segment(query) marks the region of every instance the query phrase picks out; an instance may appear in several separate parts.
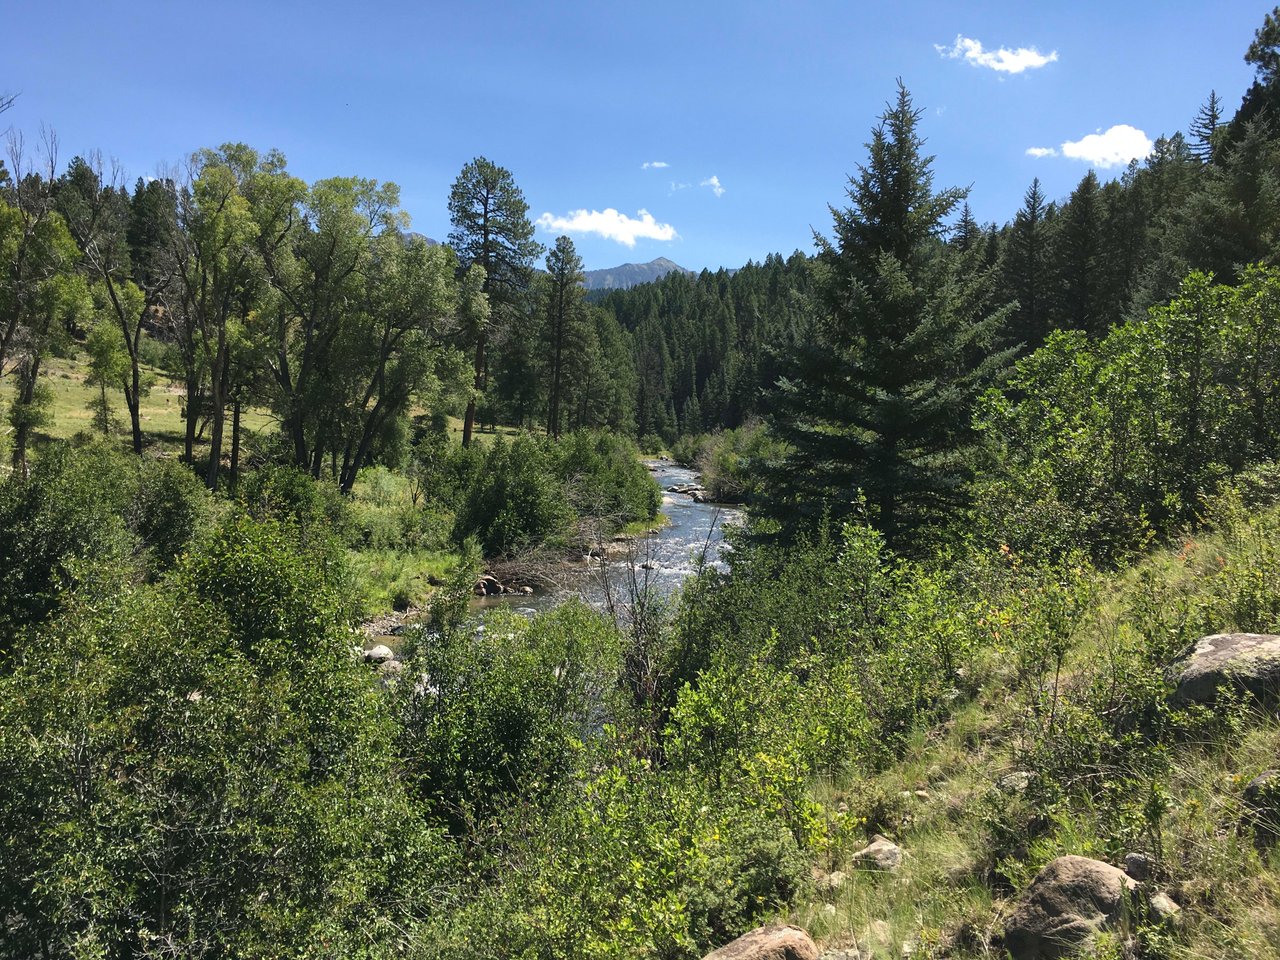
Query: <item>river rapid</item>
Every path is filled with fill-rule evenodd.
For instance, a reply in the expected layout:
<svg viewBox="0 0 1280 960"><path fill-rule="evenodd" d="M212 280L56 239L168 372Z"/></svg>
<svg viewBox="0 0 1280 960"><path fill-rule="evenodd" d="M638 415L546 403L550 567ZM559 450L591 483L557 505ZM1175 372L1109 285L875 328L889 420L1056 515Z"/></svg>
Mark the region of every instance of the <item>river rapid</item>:
<svg viewBox="0 0 1280 960"><path fill-rule="evenodd" d="M551 608L571 597L578 597L597 609L608 610L610 595L616 605L627 606L637 593L650 599L671 597L703 564L724 569L724 528L742 522L743 514L740 507L696 502L691 495L669 492L667 488L698 484L697 472L663 460L644 462L664 492L660 510L668 522L654 532L625 543L614 543L604 558L587 558L561 565L553 574L554 586L539 590L534 596L502 596L475 600L474 607L478 610L500 606L531 615Z"/></svg>

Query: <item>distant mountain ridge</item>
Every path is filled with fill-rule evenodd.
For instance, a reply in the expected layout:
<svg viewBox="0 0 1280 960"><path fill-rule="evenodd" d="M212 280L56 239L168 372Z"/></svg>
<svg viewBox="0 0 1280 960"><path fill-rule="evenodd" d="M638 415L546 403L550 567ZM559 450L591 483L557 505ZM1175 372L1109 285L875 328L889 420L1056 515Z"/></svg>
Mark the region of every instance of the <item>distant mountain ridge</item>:
<svg viewBox="0 0 1280 960"><path fill-rule="evenodd" d="M657 280L671 272L694 273L663 256L646 263L627 263L615 267L585 271L585 286L587 290L625 289L643 283Z"/></svg>

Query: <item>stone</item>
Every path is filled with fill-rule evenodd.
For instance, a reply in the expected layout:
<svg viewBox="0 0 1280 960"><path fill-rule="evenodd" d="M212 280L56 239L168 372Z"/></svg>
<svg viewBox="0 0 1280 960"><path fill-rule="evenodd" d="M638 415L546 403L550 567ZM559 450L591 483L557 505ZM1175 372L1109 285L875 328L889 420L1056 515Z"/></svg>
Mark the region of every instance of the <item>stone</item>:
<svg viewBox="0 0 1280 960"><path fill-rule="evenodd" d="M1248 819L1255 828L1255 840L1259 847L1265 849L1275 844L1280 838L1280 770L1268 770L1253 779L1244 789L1242 799L1248 811Z"/></svg>
<svg viewBox="0 0 1280 960"><path fill-rule="evenodd" d="M1015 771L1000 778L996 785L1004 793L1024 793L1029 786L1034 776L1028 771Z"/></svg>
<svg viewBox="0 0 1280 960"><path fill-rule="evenodd" d="M848 876L844 871L837 870L827 874L822 874L816 880L815 885L819 892L826 892L833 893L841 889L848 882Z"/></svg>
<svg viewBox="0 0 1280 960"><path fill-rule="evenodd" d="M1177 917L1182 909L1165 892L1157 892L1148 897L1148 905L1151 917L1161 923L1170 922L1176 923Z"/></svg>
<svg viewBox="0 0 1280 960"><path fill-rule="evenodd" d="M1125 873L1134 880L1142 881L1151 879L1153 864L1151 858L1145 854L1136 852L1130 852L1125 854Z"/></svg>
<svg viewBox="0 0 1280 960"><path fill-rule="evenodd" d="M1041 870L1022 897L1005 927L1004 946L1015 960L1056 960L1087 948L1099 932L1115 927L1126 918L1138 884L1116 866L1079 856L1069 855L1054 859Z"/></svg>
<svg viewBox="0 0 1280 960"><path fill-rule="evenodd" d="M856 853L852 857L852 861L860 865L887 871L896 870L901 864L903 853L901 848L884 837L876 834L869 845Z"/></svg>
<svg viewBox="0 0 1280 960"><path fill-rule="evenodd" d="M1214 704L1220 688L1232 688L1268 705L1280 699L1280 636L1264 634L1232 633L1203 637L1174 664L1172 678L1176 686L1173 696L1174 704Z"/></svg>
<svg viewBox="0 0 1280 960"><path fill-rule="evenodd" d="M1242 795L1243 802L1254 812L1280 814L1280 770L1266 770L1247 784Z"/></svg>
<svg viewBox="0 0 1280 960"><path fill-rule="evenodd" d="M362 654L364 661L371 664L381 664L394 658L394 653L389 647L380 644L364 650Z"/></svg>
<svg viewBox="0 0 1280 960"><path fill-rule="evenodd" d="M704 960L819 960L819 952L816 945L805 930L789 925L771 924L756 929L705 956Z"/></svg>

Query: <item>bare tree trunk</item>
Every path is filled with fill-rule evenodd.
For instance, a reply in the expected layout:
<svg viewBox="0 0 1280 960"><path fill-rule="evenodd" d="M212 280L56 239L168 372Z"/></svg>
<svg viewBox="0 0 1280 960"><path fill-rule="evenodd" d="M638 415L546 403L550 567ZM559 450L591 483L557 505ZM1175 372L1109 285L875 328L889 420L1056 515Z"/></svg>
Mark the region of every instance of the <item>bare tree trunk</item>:
<svg viewBox="0 0 1280 960"><path fill-rule="evenodd" d="M241 401L238 394L232 406L232 429L231 452L229 482L233 490L238 486L240 450L241 446Z"/></svg>
<svg viewBox="0 0 1280 960"><path fill-rule="evenodd" d="M485 352L485 337L483 333L478 336L475 363L474 388L477 393L484 388ZM476 402L474 395L468 400L464 421L462 444L465 447L470 445L474 428L476 415Z"/></svg>

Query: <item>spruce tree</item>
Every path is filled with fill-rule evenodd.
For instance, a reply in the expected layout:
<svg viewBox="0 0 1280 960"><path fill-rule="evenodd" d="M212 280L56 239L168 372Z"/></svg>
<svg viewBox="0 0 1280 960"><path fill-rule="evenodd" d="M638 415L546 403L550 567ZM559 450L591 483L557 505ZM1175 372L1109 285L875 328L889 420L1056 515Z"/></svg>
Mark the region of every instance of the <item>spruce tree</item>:
<svg viewBox="0 0 1280 960"><path fill-rule="evenodd" d="M947 220L966 197L965 189L933 190L932 157L923 155L918 125L921 114L902 83L871 136L868 162L850 179L848 208L832 208L834 237L817 236L821 311L808 335L780 361L783 374L765 400L770 428L788 445L789 453L764 467L766 493L757 507L789 528L826 516L837 521L854 513L864 499L868 517L893 546L910 550L962 500L973 445L969 413L976 395L1008 361L1011 351L993 351L992 345L1010 308L987 311L982 306L990 295L991 271L971 271L972 259L959 257L944 241Z"/></svg>

